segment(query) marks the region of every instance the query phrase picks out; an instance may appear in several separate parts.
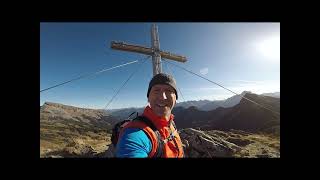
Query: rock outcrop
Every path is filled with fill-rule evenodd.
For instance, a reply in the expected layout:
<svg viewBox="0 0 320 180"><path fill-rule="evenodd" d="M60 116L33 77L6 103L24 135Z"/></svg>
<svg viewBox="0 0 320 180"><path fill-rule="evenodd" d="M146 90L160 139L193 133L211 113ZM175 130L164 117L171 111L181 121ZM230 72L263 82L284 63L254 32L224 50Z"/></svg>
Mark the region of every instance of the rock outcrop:
<svg viewBox="0 0 320 180"><path fill-rule="evenodd" d="M203 131L190 128L180 130L180 136L182 141L184 145L185 156L191 158L210 158L247 157L252 158L267 157L271 157L273 158L280 157L280 139L266 135L249 133L242 131L232 130L227 132L214 130L210 131Z"/></svg>

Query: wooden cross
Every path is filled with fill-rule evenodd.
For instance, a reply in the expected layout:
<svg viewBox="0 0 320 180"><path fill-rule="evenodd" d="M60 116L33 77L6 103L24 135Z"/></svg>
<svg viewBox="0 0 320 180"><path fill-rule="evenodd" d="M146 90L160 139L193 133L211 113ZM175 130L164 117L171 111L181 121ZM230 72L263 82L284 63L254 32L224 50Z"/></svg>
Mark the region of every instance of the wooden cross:
<svg viewBox="0 0 320 180"><path fill-rule="evenodd" d="M180 62L186 62L187 60L185 56L183 56L160 50L160 45L158 31L158 27L154 24L153 23L151 30L151 41L152 45L151 48L140 45L129 44L127 43L122 42L114 41L111 42L111 48L113 49L125 51L134 52L143 54L150 55L152 56L153 68L153 76L162 72L161 59L162 58L168 59Z"/></svg>

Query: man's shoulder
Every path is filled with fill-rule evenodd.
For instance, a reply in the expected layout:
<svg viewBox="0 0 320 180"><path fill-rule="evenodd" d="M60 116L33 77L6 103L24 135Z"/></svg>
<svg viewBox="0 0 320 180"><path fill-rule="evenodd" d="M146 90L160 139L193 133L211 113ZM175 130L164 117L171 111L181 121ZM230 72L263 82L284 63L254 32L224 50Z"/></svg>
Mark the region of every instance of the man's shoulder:
<svg viewBox="0 0 320 180"><path fill-rule="evenodd" d="M141 141L149 141L149 139L147 135L142 128L130 127L127 128L123 130L123 134L121 138L122 139L138 140Z"/></svg>
<svg viewBox="0 0 320 180"><path fill-rule="evenodd" d="M141 134L141 133L145 134L142 128L136 127L127 127L129 128L125 128L123 133L126 134Z"/></svg>
<svg viewBox="0 0 320 180"><path fill-rule="evenodd" d="M152 148L152 145L150 140L147 135L143 130L144 129L136 128L125 128L123 134L121 137L117 146L117 156L120 157L144 157L148 155Z"/></svg>

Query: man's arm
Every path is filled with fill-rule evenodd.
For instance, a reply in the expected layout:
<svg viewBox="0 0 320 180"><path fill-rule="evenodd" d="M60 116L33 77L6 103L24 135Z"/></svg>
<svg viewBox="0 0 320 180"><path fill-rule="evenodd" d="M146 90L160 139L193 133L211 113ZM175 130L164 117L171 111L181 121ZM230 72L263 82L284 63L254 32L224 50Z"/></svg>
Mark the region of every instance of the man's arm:
<svg viewBox="0 0 320 180"><path fill-rule="evenodd" d="M129 128L124 131L124 132L116 147L116 157L121 157L126 158L124 157L144 158L148 157L149 152L152 150L152 145L150 140L143 130L136 128Z"/></svg>

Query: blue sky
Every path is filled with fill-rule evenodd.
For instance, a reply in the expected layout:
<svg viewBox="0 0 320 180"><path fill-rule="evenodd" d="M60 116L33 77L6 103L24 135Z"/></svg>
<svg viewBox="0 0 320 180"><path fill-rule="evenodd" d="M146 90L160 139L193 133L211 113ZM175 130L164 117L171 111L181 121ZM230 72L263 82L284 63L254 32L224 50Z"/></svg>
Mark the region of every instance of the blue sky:
<svg viewBox="0 0 320 180"><path fill-rule="evenodd" d="M136 60L139 62L105 72L95 76L82 79L40 93L40 106L45 102L54 102L81 107L103 109L118 89L133 72L139 69L108 107L110 109L145 106L147 102L146 95L149 81L152 77L152 70L151 57L142 65L142 60L146 55L110 49L111 40L123 41L128 43L151 46L151 23L50 23L40 23L40 90L77 77L84 74L94 72ZM247 90L258 94L270 92L280 92L280 23L156 23L159 31L160 49L186 56L188 60L187 63L171 62L189 69L238 93ZM167 66L171 69L184 98L180 95L178 101L207 99L212 100L224 99L234 95L218 86L173 66L162 63L163 72L169 72Z"/></svg>

